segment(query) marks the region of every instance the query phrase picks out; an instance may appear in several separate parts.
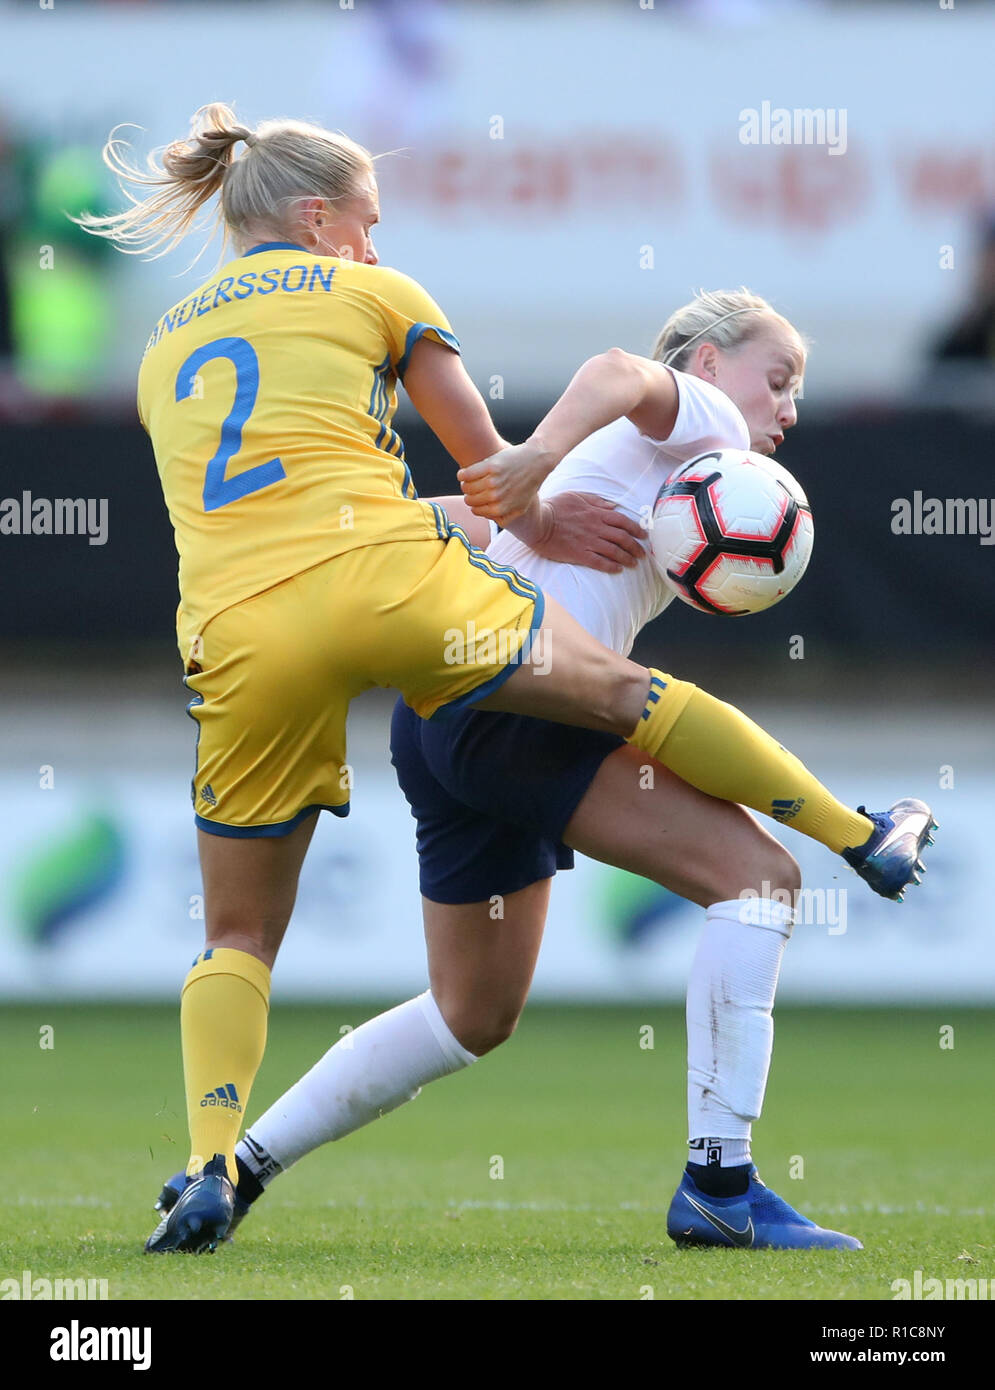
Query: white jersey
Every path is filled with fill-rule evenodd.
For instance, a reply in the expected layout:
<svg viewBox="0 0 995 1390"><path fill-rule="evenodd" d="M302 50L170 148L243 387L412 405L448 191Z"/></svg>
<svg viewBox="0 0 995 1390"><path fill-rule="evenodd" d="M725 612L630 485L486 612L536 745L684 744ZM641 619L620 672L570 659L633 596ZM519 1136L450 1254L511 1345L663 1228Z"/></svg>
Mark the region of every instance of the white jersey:
<svg viewBox="0 0 995 1390"><path fill-rule="evenodd" d="M669 368L678 387L679 407L674 427L666 441L649 439L624 417L593 433L565 456L539 489L543 499L565 491L591 492L604 498L645 527L661 486L677 467L709 449L724 447L750 448L750 433L742 413L722 391L699 378ZM563 605L582 626L602 643L627 657L641 628L661 612L676 596L657 573L648 550L636 566L611 574L543 558L505 530L490 543L487 553L500 563L510 565Z"/></svg>

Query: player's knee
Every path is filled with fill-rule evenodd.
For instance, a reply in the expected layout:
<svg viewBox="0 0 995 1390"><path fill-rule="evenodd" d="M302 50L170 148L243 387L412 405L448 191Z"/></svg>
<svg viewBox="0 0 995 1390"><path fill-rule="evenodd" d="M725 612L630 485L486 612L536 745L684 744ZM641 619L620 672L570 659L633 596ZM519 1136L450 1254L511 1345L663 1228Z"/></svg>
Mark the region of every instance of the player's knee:
<svg viewBox="0 0 995 1390"><path fill-rule="evenodd" d="M448 1012L442 1009L447 1025L460 1045L477 1057L483 1056L510 1038L516 1029L521 1012L520 1008L491 1007L474 1009L459 1009Z"/></svg>
<svg viewBox="0 0 995 1390"><path fill-rule="evenodd" d="M205 948L238 950L257 957L271 967L278 951L286 928L286 921L282 918L253 921L237 915L230 918L224 912L212 914L208 922L205 943Z"/></svg>
<svg viewBox="0 0 995 1390"><path fill-rule="evenodd" d="M591 673L592 678L586 686L588 710L600 727L611 731L626 738L636 726L645 705L646 693L645 669L612 653L607 655L602 666Z"/></svg>
<svg viewBox="0 0 995 1390"><path fill-rule="evenodd" d="M778 898L782 898L787 894L794 895L801 886L801 870L793 855L775 840L765 851L764 881L770 885L771 895L776 894Z"/></svg>
<svg viewBox="0 0 995 1390"><path fill-rule="evenodd" d="M478 1057L482 1056L493 1050L511 1037L517 1027L518 1015L512 1018L496 1019L492 1020L485 1028L479 1029L476 1035L470 1043L464 1043L468 1050Z"/></svg>
<svg viewBox="0 0 995 1390"><path fill-rule="evenodd" d="M801 871L793 855L769 834L756 837L749 849L745 876L740 867L739 876L746 879L746 883L740 883L735 897L744 886L753 894L763 897L775 896L782 900L796 892L801 885Z"/></svg>
<svg viewBox="0 0 995 1390"><path fill-rule="evenodd" d="M719 880L713 886L716 901L741 897L745 889L749 895L789 902L801 886L801 871L793 855L771 836L766 836L761 843L752 845L746 860L725 862L719 867Z"/></svg>

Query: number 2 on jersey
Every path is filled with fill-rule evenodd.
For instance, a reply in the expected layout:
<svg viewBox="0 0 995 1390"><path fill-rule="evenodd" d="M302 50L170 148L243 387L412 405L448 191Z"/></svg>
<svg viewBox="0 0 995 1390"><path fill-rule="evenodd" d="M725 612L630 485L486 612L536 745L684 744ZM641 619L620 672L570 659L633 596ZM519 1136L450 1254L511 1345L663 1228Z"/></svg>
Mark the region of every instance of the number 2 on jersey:
<svg viewBox="0 0 995 1390"><path fill-rule="evenodd" d="M251 344L243 338L226 337L200 347L187 358L180 368L176 379L175 398L178 403L192 396L198 371L208 362L217 358L227 358L235 366L236 388L232 408L222 424L218 450L207 465L203 493L204 511L213 511L229 503L273 484L286 476L281 460L277 457L232 477L225 476L228 463L241 448L242 430L256 403L259 381L258 358Z"/></svg>

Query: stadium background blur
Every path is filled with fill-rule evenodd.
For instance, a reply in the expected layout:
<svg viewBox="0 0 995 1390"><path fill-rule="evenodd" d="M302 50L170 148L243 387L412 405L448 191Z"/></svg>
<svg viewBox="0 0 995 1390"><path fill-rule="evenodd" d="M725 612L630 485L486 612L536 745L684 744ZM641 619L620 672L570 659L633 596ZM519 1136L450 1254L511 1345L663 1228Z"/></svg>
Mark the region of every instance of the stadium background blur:
<svg viewBox="0 0 995 1390"><path fill-rule="evenodd" d="M137 154L185 134L193 111L207 100L230 100L247 123L285 114L316 120L382 152L380 258L417 278L445 307L502 434L521 440L585 358L614 344L647 353L663 320L699 288L748 286L772 300L813 342L799 420L777 456L806 486L815 514L815 557L798 591L767 615L727 622L673 607L644 633L636 653L741 705L793 748L847 800L878 806L909 793L933 801L942 827L925 883L900 909L877 899L818 847L783 829L813 895L785 961L781 999L798 1002L987 1003L995 994L985 835L995 788L990 690L995 656L990 546L981 534L899 534L892 527L897 499L974 498L990 521L995 371L995 281L988 244L995 201L994 15L983 4L703 3L558 3L92 4L59 0L53 7L0 4L0 417L3 497L107 499L105 537L0 534L3 581L0 629L0 992L12 1000L171 999L202 936L202 908L188 793L194 747L173 639L175 555L148 442L134 416L134 380L144 343L157 316L214 271L218 239L191 270L195 240L151 265L80 233L62 214L120 205L98 153L112 125L130 121ZM386 759L387 696L375 692L358 703L350 727L354 811L348 822L320 824L274 985L274 1000L404 996L425 982L411 822ZM700 916L667 892L587 862L558 880L534 997L576 1001L680 1000ZM846 112L845 144L743 144L742 111L765 107ZM420 494L454 491L454 466L404 403L397 419Z"/></svg>

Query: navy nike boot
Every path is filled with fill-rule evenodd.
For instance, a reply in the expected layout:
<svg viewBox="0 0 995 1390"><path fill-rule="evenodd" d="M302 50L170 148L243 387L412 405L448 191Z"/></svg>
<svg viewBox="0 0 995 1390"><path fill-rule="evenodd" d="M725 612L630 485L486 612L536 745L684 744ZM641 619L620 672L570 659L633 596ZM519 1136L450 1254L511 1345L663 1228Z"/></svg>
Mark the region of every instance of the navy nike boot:
<svg viewBox="0 0 995 1390"><path fill-rule="evenodd" d="M174 1199L162 1220L144 1245L145 1253L212 1253L229 1232L235 1211L236 1198L234 1188L228 1176L225 1156L217 1153L200 1173L186 1180L186 1187Z"/></svg>

